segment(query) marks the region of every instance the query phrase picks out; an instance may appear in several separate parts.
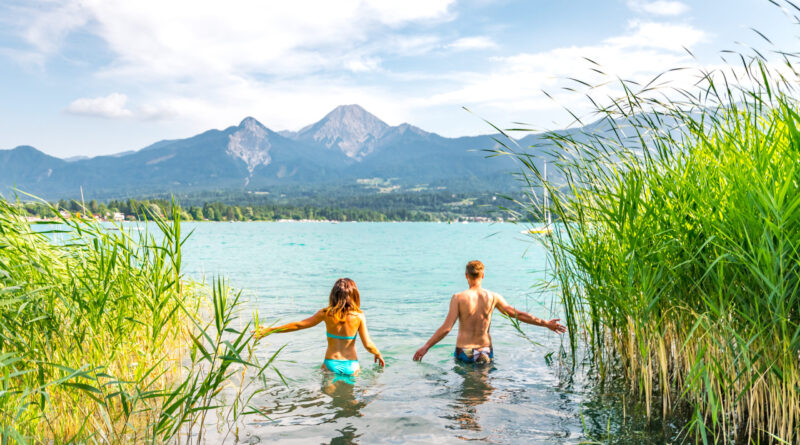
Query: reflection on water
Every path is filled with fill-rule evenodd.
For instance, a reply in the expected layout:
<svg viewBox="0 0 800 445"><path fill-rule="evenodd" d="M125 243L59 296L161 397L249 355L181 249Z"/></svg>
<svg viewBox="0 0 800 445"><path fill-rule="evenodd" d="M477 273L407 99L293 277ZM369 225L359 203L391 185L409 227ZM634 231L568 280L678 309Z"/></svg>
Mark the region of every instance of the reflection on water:
<svg viewBox="0 0 800 445"><path fill-rule="evenodd" d="M356 434L356 429L353 425L348 425L341 429L335 430L341 435L333 438L330 443L332 445L347 445L360 443L354 439L360 438L360 434Z"/></svg>
<svg viewBox="0 0 800 445"><path fill-rule="evenodd" d="M331 420L340 418L355 417L361 416L361 409L368 405L368 401L362 398L357 398L354 384L347 381L334 378L326 377L322 383L322 391L326 394L331 397L330 406L335 413Z"/></svg>
<svg viewBox="0 0 800 445"><path fill-rule="evenodd" d="M460 429L475 431L483 431L477 413L478 407L488 401L495 389L490 383L488 374L495 369L493 364L481 365L467 364L456 362L454 372L463 377L460 389L450 406L455 411L453 415L445 417L455 421L456 427Z"/></svg>
<svg viewBox="0 0 800 445"><path fill-rule="evenodd" d="M347 380L326 377L322 383L322 391L331 398L330 406L334 413L332 421L336 419L352 417L362 417L361 410L369 404L369 401L361 397L357 397L355 385ZM331 444L348 445L356 443L361 434L357 434L358 429L353 424L348 422L343 428L337 428L336 431L339 435L331 440Z"/></svg>
<svg viewBox="0 0 800 445"><path fill-rule="evenodd" d="M322 391L331 398L329 406L335 414L329 421L334 422L336 419L358 417L362 416L361 410L367 406L370 402L360 394L356 394L357 388L352 382L331 376L326 376L322 382ZM340 435L331 440L330 444L351 445L349 444L359 443L355 440L362 435L357 434L357 429L353 424L348 422L343 428L335 429Z"/></svg>
<svg viewBox="0 0 800 445"><path fill-rule="evenodd" d="M318 387L296 387L290 386L274 387L266 392L264 397L258 398L265 404L260 407L260 413L271 421L267 423L251 423L251 426L271 427L282 426L292 428L300 426L315 426L332 425L334 428L326 428L331 439L324 439L325 443L345 445L359 443L360 434L353 420L364 416L362 410L370 404L371 397L366 394L365 386L354 385L354 381L325 372L320 372ZM364 383L369 383L369 376Z"/></svg>

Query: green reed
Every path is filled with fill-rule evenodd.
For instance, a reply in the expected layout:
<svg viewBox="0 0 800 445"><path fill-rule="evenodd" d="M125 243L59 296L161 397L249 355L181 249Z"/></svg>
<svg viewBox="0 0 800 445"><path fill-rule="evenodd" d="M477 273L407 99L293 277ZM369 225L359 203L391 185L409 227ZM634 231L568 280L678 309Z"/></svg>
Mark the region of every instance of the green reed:
<svg viewBox="0 0 800 445"><path fill-rule="evenodd" d="M546 142L527 150L505 141L496 154L512 155L521 162L531 201L521 203L533 216L542 214L539 188L546 187L551 197L549 209L559 224L552 236L542 239L550 255L553 279L559 284L572 350L587 344L600 381L621 377L645 404L648 417L655 411L665 416L681 407L693 412L683 439L708 443L748 441L797 443L800 439L800 212L800 105L795 98L798 79L793 56L785 53L779 70L757 52L751 57L739 56L742 64L713 72L700 72L692 89L671 87L662 76L645 85L620 80L624 95L606 107L596 107L600 122L590 130L548 134ZM538 168L543 157L557 173L545 182Z"/></svg>
<svg viewBox="0 0 800 445"><path fill-rule="evenodd" d="M179 217L172 222L151 214L153 224L143 226L145 231L133 233L120 226L105 227L92 220L70 217L34 230L24 219L21 207L0 198L0 426L1 443L81 442L110 443L172 443L180 440L200 442L213 416L213 428L234 435L239 418L258 411L249 402L267 386L265 371L272 366L275 354L262 366L256 361L250 332L252 325L239 321L240 294L233 294L223 280L216 280L210 289L184 279L181 270L183 237ZM262 384L261 389L248 389L253 382Z"/></svg>

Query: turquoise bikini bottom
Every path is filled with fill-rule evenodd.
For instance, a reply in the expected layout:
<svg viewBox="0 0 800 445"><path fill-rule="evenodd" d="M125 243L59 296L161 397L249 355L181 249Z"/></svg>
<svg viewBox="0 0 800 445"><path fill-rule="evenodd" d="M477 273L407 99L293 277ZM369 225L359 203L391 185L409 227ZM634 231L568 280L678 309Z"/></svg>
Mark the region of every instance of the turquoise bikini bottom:
<svg viewBox="0 0 800 445"><path fill-rule="evenodd" d="M325 359L324 362L325 367L330 371L337 374L348 376L353 376L360 370L360 366L358 360L339 360Z"/></svg>

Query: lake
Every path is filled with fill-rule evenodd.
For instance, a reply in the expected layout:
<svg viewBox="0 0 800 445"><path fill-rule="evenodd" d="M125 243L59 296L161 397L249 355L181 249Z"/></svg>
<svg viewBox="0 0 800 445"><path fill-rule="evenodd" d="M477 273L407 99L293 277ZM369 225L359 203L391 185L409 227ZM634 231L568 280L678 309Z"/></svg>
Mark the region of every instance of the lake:
<svg viewBox="0 0 800 445"><path fill-rule="evenodd" d="M508 320L495 313L492 331L496 361L491 367L475 368L454 363L452 355L456 338L455 329L418 364L411 357L444 320L452 293L465 289L464 268L468 260L479 259L486 265L485 287L503 295L513 305L543 318L560 318L558 299L534 288L544 276L545 256L542 248L513 224L379 223L250 223L184 223L184 231L195 230L184 248L184 269L190 277L201 280L223 275L248 298L248 307L257 310L262 321L282 323L306 318L326 305L330 288L338 277L350 277L357 283L371 336L387 361L385 369L376 369L369 354L357 343L362 372L353 385L332 379L320 370L326 346L324 323L304 331L273 335L259 343L259 355L264 359L285 344L276 365L289 382L285 386L275 376L268 391L253 402L270 417L251 416L239 438L242 443L274 442L290 443L462 443L465 439L482 443L574 443L602 436L606 431L623 432L622 441L658 438L635 421L625 420L614 398L594 393L580 374L570 375L559 362L561 348L568 349L567 339L544 328L524 325L524 331L538 346L521 337Z"/></svg>

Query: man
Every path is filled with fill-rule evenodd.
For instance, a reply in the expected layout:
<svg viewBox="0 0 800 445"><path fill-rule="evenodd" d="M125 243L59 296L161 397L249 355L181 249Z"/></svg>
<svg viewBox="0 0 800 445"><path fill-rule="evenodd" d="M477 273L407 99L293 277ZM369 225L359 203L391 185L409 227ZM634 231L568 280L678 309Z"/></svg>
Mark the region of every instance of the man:
<svg viewBox="0 0 800 445"><path fill-rule="evenodd" d="M455 358L466 363L490 363L493 358L493 352L491 338L489 331L493 312L495 308L510 317L515 317L520 321L534 325L546 327L559 334L566 332L566 327L560 324L558 319L545 321L529 314L518 310L509 305L502 296L487 290L481 287L484 276L484 265L478 260L467 263L465 275L470 289L453 295L450 304L448 314L443 324L421 348L414 355L414 361L420 361L430 348L448 335L456 321L460 321L455 351Z"/></svg>

